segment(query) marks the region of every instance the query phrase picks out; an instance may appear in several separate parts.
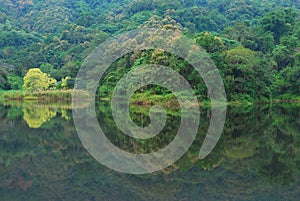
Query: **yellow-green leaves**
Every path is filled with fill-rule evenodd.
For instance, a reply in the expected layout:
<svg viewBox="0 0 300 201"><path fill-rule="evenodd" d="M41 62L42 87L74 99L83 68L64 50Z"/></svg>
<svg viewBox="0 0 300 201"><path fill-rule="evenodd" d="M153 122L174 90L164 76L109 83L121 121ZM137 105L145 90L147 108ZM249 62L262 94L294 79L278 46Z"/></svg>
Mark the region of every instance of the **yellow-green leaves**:
<svg viewBox="0 0 300 201"><path fill-rule="evenodd" d="M57 81L53 78L49 77L51 76L47 74L42 72L40 69L36 68L31 68L33 69L30 69L24 78L24 83L23 88L27 90L34 91L38 91L43 90L52 89L56 88L56 85Z"/></svg>
<svg viewBox="0 0 300 201"><path fill-rule="evenodd" d="M71 78L72 77L68 76L64 78L62 78L61 87L61 88L66 89L68 88L68 82Z"/></svg>

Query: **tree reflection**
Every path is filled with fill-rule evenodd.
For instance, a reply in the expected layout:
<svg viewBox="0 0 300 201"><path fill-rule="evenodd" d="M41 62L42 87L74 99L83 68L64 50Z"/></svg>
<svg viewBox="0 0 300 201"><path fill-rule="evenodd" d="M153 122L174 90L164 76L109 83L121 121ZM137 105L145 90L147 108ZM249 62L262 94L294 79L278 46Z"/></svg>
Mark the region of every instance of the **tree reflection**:
<svg viewBox="0 0 300 201"><path fill-rule="evenodd" d="M224 132L216 147L210 155L202 161L198 159L199 151L205 137L209 123L209 109L201 109L201 120L197 137L187 153L177 162L164 170L154 174L143 176L124 176L127 185L141 192L147 191L160 192L166 192L166 195L172 194L175 186L178 191L186 185L201 184L215 187L208 190L223 193L230 193L234 195L246 189L251 193L259 189L275 191L274 188L279 185L284 189L299 182L300 172L300 124L299 119L300 107L288 105L277 105L273 106L262 106L241 108L237 107L229 107ZM12 103L0 106L0 185L5 186L7 182L14 182L12 186L18 183L25 186L30 183L32 173L38 185L46 185L50 182L55 190L60 192L58 183L82 190L86 189L81 180L88 182L92 178L99 178L99 166L102 173L110 178L114 175L94 160L83 147L77 135L76 130L71 119L71 105L59 103L44 104L37 103ZM113 121L110 106L107 102L102 102L97 105L98 120L108 139L116 146L126 151L136 153L149 153L159 150L174 139L180 122L178 111L172 109L167 112L168 116L167 124L162 133L155 137L146 141L133 139L119 131ZM139 125L149 125L149 108L131 106L131 118ZM24 176L26 183L15 175L21 162L23 172L19 175ZM72 184L66 184L68 175L79 174L72 177ZM71 172L76 166L80 166L77 171ZM172 180L172 185L167 182ZM47 180L47 184L42 183Z"/></svg>
<svg viewBox="0 0 300 201"><path fill-rule="evenodd" d="M24 106L22 112L23 110L23 117L26 122L30 128L40 128L43 124L47 122L51 119L57 116L57 110L55 109L51 109L48 107L34 107L30 106L26 105L28 106Z"/></svg>
<svg viewBox="0 0 300 201"><path fill-rule="evenodd" d="M48 122L53 118L55 118L58 114L62 114L60 116L66 120L70 120L71 118L68 114L68 109L71 109L71 105L68 103L55 103L49 102L51 103L31 102L10 102L5 104L7 105L5 106L10 106L11 107L9 111L8 112L8 116L15 117L13 116L18 116L23 113L23 118L29 127L30 128L36 129L41 127L44 123ZM20 107L21 109L21 114L20 111Z"/></svg>

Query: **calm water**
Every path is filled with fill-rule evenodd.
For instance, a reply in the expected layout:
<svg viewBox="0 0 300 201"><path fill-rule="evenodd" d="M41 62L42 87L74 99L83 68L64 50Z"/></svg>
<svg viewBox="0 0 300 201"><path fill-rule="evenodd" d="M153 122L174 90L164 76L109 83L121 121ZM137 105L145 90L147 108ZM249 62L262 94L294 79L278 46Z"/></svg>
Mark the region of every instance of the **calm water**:
<svg viewBox="0 0 300 201"><path fill-rule="evenodd" d="M45 104L33 102L22 103L12 102L0 104L0 200L6 201L11 200L177 200L300 200L300 105L270 105L243 108L237 107L228 108L227 118L223 134L213 152L205 160L198 160L199 151L204 139L209 123L209 110L202 109L200 126L196 140L188 152L178 161L173 165L162 171L146 175L131 175L115 172L102 165L92 158L82 145L74 127L70 105L66 103L51 103ZM135 153L148 153L156 151L165 146L174 138L177 131L180 119L176 111L169 111L166 126L160 135L148 141L138 141L122 134L115 125L107 103L97 104L99 122L110 141L122 149ZM146 114L148 109L141 107L132 107L131 115L137 125L146 126L150 122Z"/></svg>

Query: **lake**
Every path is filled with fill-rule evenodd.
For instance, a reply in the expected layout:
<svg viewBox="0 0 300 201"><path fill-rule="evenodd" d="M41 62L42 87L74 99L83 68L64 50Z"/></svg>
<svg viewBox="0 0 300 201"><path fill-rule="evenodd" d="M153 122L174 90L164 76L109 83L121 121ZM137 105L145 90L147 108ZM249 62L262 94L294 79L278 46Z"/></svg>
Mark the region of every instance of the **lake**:
<svg viewBox="0 0 300 201"><path fill-rule="evenodd" d="M5 201L14 200L300 200L300 104L281 104L238 107L228 107L226 123L221 137L211 154L203 160L198 159L199 152L209 125L210 109L201 109L200 125L195 141L186 154L174 164L163 170L151 174L139 175L124 174L111 170L94 159L83 146L77 134L72 117L72 106L68 103L6 102L0 104L0 199ZM165 146L173 140L177 132L181 120L178 111L170 109L168 113L165 127L159 135L147 140L137 140L123 134L114 123L109 104L103 101L96 104L98 121L107 137L113 144L129 152L136 153L150 153L158 150ZM140 126L149 125L148 108L139 106L131 106L131 116L134 122Z"/></svg>

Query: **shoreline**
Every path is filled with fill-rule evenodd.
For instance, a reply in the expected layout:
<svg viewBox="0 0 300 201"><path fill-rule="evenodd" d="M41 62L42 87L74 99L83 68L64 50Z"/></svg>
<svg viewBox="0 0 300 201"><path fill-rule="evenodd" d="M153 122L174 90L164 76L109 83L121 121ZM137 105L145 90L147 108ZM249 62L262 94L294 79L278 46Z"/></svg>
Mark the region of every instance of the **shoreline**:
<svg viewBox="0 0 300 201"><path fill-rule="evenodd" d="M74 93L74 92L73 88L68 90L51 90L36 92L32 92L20 90L2 91L0 93L0 100L3 101L71 101L72 99L72 93ZM88 96L88 92L86 91L76 91L76 93L82 94L82 97Z"/></svg>
<svg viewBox="0 0 300 201"><path fill-rule="evenodd" d="M19 102L26 101L72 101L72 93L74 93L73 88L68 90L52 90L37 92L33 92L18 90L4 91L0 91L0 101L21 101ZM148 106L155 105L158 103L162 105L169 106L179 106L179 104L175 98L169 96L157 95L151 97L147 97L139 95L137 96L133 96L131 99L131 104L139 106ZM275 98L269 101L258 101L250 102L246 100L238 100L221 102L217 102L217 105L224 106L224 105L231 106L245 106L265 104L280 103L286 103L295 104L300 103L300 97L295 97L292 99L285 99ZM203 107L207 106L211 106L211 100L198 100L199 106ZM81 95L83 100L89 96L89 92L85 91L75 91ZM109 96L104 98L96 98L97 101L110 101L111 99Z"/></svg>

